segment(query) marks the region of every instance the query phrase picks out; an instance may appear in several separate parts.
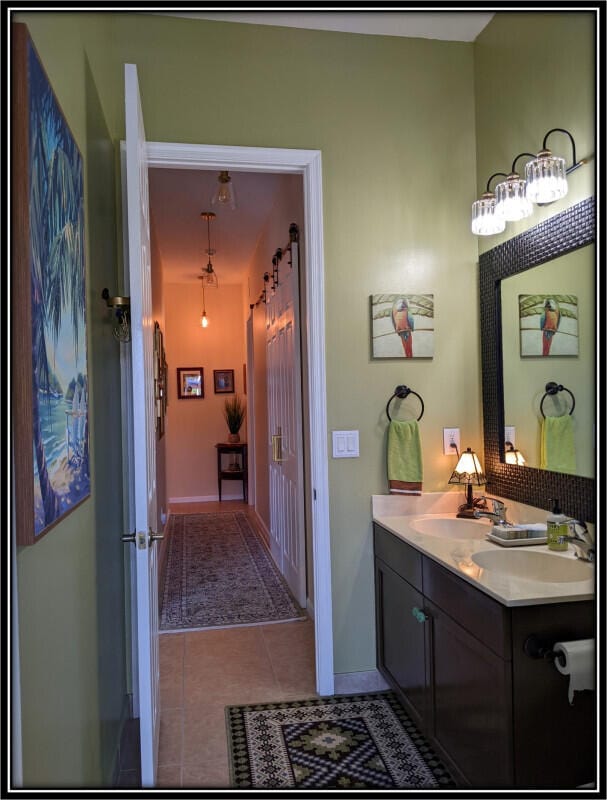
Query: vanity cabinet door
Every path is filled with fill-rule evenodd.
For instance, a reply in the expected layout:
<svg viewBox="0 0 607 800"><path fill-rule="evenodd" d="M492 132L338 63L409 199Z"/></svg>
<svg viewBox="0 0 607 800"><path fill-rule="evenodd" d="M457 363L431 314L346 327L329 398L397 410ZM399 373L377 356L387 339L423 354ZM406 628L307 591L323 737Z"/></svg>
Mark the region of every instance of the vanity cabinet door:
<svg viewBox="0 0 607 800"><path fill-rule="evenodd" d="M493 652L436 606L427 600L426 605L431 618L432 634L430 638L434 708L433 737L471 786L488 789L513 785L511 741L512 720L511 699L511 665Z"/></svg>
<svg viewBox="0 0 607 800"><path fill-rule="evenodd" d="M423 597L418 591L377 557L375 563L377 652L379 669L386 679L405 701L405 705L413 720L422 730L426 730L427 716L426 641L427 624L423 620Z"/></svg>

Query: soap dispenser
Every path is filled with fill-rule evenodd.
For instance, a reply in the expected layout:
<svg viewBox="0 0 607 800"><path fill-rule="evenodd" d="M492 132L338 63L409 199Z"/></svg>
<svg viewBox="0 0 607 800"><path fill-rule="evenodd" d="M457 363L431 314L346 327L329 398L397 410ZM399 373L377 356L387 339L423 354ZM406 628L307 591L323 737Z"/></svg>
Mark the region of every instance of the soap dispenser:
<svg viewBox="0 0 607 800"><path fill-rule="evenodd" d="M548 549L555 551L566 551L568 548L568 531L567 516L562 513L558 499L550 499L554 505L552 511L547 517L547 541Z"/></svg>

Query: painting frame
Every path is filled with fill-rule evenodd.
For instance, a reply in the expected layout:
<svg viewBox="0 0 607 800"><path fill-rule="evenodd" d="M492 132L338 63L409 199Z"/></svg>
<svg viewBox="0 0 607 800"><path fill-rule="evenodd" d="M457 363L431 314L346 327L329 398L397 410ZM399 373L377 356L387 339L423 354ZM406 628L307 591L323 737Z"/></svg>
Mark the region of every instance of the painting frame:
<svg viewBox="0 0 607 800"><path fill-rule="evenodd" d="M234 369L225 369L223 370L214 370L214 390L215 394L235 393L234 376Z"/></svg>
<svg viewBox="0 0 607 800"><path fill-rule="evenodd" d="M204 369L201 367L182 367L177 369L177 393L178 399L204 399Z"/></svg>
<svg viewBox="0 0 607 800"><path fill-rule="evenodd" d="M11 260L11 401L16 541L21 546L34 545L90 497L89 402L86 302L86 274L83 158L25 24L11 24L12 81L11 86L11 159L12 163L11 214L12 255Z"/></svg>
<svg viewBox="0 0 607 800"><path fill-rule="evenodd" d="M155 321L154 326L154 391L156 418L156 428L157 438L161 439L165 432L165 421L167 406L167 366L164 345L164 338L159 323Z"/></svg>
<svg viewBox="0 0 607 800"><path fill-rule="evenodd" d="M520 341L520 358L575 358L580 355L578 326L579 312L578 296L570 293L555 292L547 293L535 292L537 293L519 293L518 298L519 331Z"/></svg>
<svg viewBox="0 0 607 800"><path fill-rule="evenodd" d="M404 359L428 360L434 358L435 345L434 340L435 294L430 292L422 293L402 291L373 294L369 298L370 330L370 356L372 360L393 359Z"/></svg>

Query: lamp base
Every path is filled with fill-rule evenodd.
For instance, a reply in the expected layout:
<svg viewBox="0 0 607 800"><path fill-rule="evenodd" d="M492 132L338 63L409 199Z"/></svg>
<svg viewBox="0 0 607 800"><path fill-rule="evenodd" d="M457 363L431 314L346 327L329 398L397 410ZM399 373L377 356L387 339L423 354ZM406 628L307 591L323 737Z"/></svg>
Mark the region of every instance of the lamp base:
<svg viewBox="0 0 607 800"><path fill-rule="evenodd" d="M463 504L463 505L459 507L456 517L458 518L475 519L474 515L475 507L473 506L468 506L467 504Z"/></svg>

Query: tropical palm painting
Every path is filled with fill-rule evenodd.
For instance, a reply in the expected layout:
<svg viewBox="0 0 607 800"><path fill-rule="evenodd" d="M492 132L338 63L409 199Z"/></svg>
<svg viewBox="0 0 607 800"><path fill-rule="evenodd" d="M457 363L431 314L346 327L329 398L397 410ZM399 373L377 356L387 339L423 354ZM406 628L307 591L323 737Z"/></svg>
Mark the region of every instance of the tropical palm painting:
<svg viewBox="0 0 607 800"><path fill-rule="evenodd" d="M519 294L519 314L522 357L531 356L578 356L578 299L575 295L554 293L556 294Z"/></svg>
<svg viewBox="0 0 607 800"><path fill-rule="evenodd" d="M432 358L434 354L434 294L425 294L390 293L371 295L371 324L372 354L373 358Z"/></svg>
<svg viewBox="0 0 607 800"><path fill-rule="evenodd" d="M27 57L28 79L30 267L31 271L33 400L34 529L36 538L90 494L88 433L88 395L85 306L84 220L82 159L32 44L28 38Z"/></svg>

